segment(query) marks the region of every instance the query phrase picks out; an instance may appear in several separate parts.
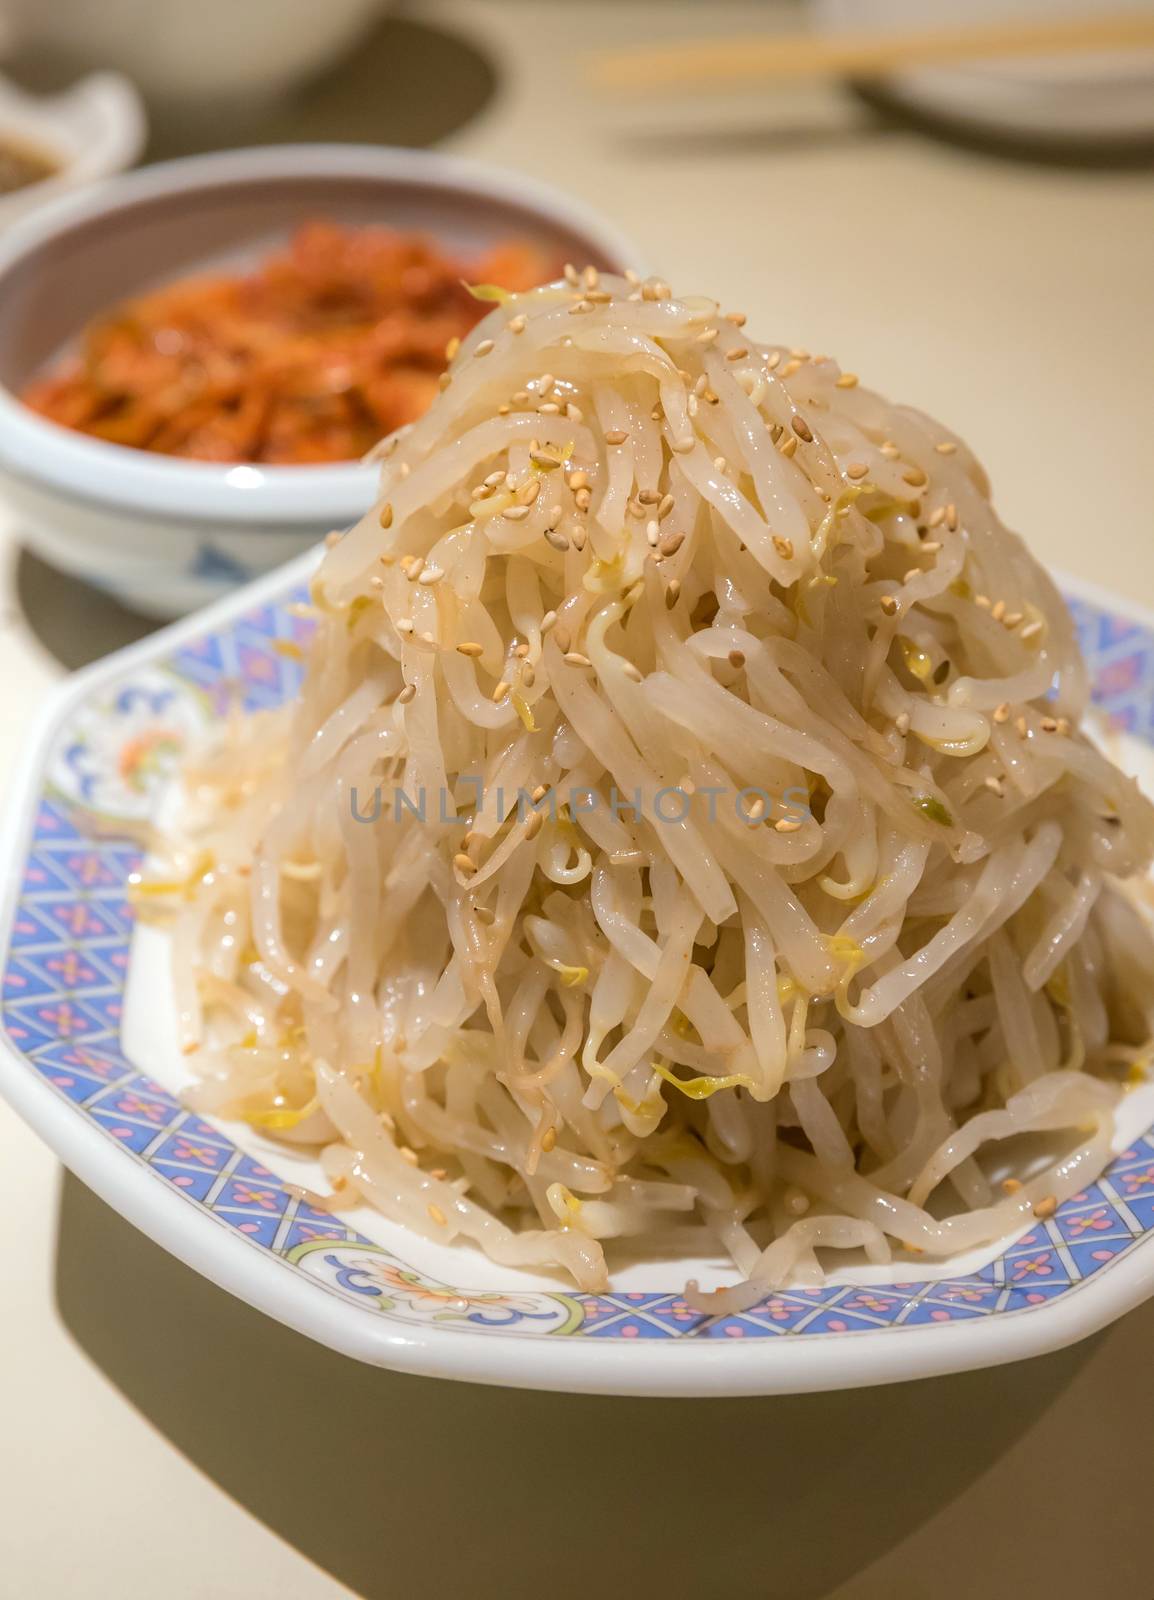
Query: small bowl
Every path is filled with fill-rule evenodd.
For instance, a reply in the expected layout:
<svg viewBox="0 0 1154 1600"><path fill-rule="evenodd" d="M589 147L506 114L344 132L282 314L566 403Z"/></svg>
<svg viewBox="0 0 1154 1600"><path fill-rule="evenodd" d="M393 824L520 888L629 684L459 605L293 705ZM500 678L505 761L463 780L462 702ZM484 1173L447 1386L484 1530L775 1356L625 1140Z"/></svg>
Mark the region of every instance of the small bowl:
<svg viewBox="0 0 1154 1600"><path fill-rule="evenodd" d="M0 136L45 155L56 165L50 176L0 195L0 229L7 229L23 215L77 186L99 180L130 167L139 157L146 138L146 120L140 96L131 82L119 73L102 71L89 74L62 93L45 96L29 94L0 74Z"/></svg>
<svg viewBox="0 0 1154 1600"><path fill-rule="evenodd" d="M120 177L39 211L0 241L0 485L19 535L45 559L152 617L173 617L215 600L234 586L270 570L361 515L375 497L376 470L358 463L318 466L219 465L171 458L94 439L38 416L17 397L23 385L68 348L91 317L149 288L205 269L249 267L285 241L294 226L315 216L354 226L373 223L426 232L451 251L469 256L510 235L541 243L573 260L619 271L636 258L622 234L579 202L518 174L439 154L376 147L304 145L232 152L169 162Z"/></svg>

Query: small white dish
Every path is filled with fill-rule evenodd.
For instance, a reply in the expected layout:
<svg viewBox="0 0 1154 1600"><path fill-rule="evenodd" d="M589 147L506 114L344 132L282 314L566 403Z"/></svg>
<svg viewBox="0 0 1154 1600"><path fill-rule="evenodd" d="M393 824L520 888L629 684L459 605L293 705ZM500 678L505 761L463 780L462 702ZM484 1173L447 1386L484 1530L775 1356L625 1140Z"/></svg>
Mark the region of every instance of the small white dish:
<svg viewBox="0 0 1154 1600"><path fill-rule="evenodd" d="M301 667L281 646L306 626L286 605L306 584L311 557L78 675L58 692L27 758L0 853L0 1090L82 1180L158 1243L246 1302L334 1349L376 1365L445 1377L555 1390L681 1396L797 1392L897 1381L1001 1363L1055 1349L1092 1333L1154 1293L1154 1085L1140 1087L1123 1102L1115 1160L1098 1182L999 1246L935 1267L848 1270L821 1289L781 1290L740 1316L700 1316L680 1296L687 1275L717 1281L719 1263L641 1259L617 1272L608 1294L581 1294L546 1278L496 1267L469 1249L431 1245L363 1210L340 1215L310 1210L291 1186L317 1181L306 1162L247 1129L188 1113L178 1099L186 1071L173 1042L163 941L135 937L124 886L141 853L133 838L159 811L178 757L230 703L237 684L251 707L276 705L293 693ZM1081 586L1066 583L1099 706L1130 734L1122 757L1148 787L1154 774L1154 620ZM102 817L102 829L82 835L68 812L77 801Z"/></svg>
<svg viewBox="0 0 1154 1600"><path fill-rule="evenodd" d="M961 62L956 65L908 69L881 80L880 86L889 100L922 115L974 132L1027 140L1042 146L1114 146L1154 138L1154 50L1114 50ZM1094 10L1093 0L967 0L964 6L956 0L811 0L817 27L826 32L919 31L1015 20L1046 22L1083 17ZM1152 0L1134 0L1133 10L1149 6Z"/></svg>
<svg viewBox="0 0 1154 1600"><path fill-rule="evenodd" d="M58 166L51 176L0 196L0 231L7 228L20 217L73 188L113 175L133 165L142 152L147 132L142 100L131 82L119 73L97 72L86 77L66 91L52 96L32 96L0 74L0 135L53 159Z"/></svg>
<svg viewBox="0 0 1154 1600"><path fill-rule="evenodd" d="M374 498L376 470L356 463L319 466L220 465L174 459L89 438L39 416L17 398L21 386L62 352L92 317L144 289L204 269L252 264L284 241L294 226L317 216L353 226L373 223L423 231L467 258L502 238L519 237L545 244L566 258L615 270L635 263L635 252L613 225L559 191L509 171L427 151L348 145L302 145L227 152L147 167L41 210L0 241L0 483L17 532L45 559L107 591L146 616L170 617L198 608L276 566L362 515Z"/></svg>

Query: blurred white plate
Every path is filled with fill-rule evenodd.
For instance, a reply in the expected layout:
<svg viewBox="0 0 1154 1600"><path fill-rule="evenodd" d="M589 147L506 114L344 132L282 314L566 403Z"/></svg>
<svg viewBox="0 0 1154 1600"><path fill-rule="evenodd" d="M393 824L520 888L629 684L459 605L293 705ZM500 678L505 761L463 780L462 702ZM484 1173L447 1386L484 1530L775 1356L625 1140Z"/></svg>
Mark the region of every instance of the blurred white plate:
<svg viewBox="0 0 1154 1600"><path fill-rule="evenodd" d="M879 81L889 99L920 113L981 131L1023 136L1046 142L1112 144L1154 137L1154 50L1133 50L989 60L954 66L912 69ZM1039 22L1120 9L1116 5L1084 0L969 0L964 6L956 0L811 0L815 26L825 33L916 32L1037 16ZM1151 0L1130 0L1133 9L1154 8Z"/></svg>

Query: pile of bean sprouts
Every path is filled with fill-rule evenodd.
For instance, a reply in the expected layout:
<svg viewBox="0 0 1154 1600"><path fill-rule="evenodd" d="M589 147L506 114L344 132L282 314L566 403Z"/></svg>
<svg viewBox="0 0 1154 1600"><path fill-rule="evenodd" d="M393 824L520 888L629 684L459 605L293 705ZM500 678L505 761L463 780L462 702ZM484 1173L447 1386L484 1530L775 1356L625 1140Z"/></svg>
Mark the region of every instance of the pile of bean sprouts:
<svg viewBox="0 0 1154 1600"><path fill-rule="evenodd" d="M627 1254L732 1259L736 1282L690 1300L709 1311L738 1311L782 1283L815 1283L837 1263L950 1257L1046 1215L1105 1166L1119 1093L1142 1072L1154 1016L1154 943L1122 880L1144 870L1154 848L1154 810L1079 729L1088 687L1070 619L1050 580L993 511L983 471L963 443L920 412L888 403L825 357L758 343L711 299L674 296L665 283L566 271L566 280L515 298L482 288L494 309L458 349L430 412L382 448L379 505L326 552L311 586L312 633L300 697L282 712L231 719L223 738L188 769L182 816L135 895L170 923L183 1044L196 1069L195 1105L319 1153L332 1210L367 1203L431 1240L470 1240L501 1265L563 1273L586 1291L607 1285L606 1240Z"/></svg>

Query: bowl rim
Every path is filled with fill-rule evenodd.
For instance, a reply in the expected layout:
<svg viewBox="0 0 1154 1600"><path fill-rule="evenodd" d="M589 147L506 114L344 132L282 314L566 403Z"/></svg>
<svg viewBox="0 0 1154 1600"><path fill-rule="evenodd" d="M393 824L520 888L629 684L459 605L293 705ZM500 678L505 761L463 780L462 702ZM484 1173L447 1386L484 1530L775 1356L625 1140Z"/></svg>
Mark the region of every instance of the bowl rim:
<svg viewBox="0 0 1154 1600"><path fill-rule="evenodd" d="M361 463L318 466L274 466L180 461L92 438L37 415L0 382L0 466L35 484L140 515L285 527L347 522L362 514L366 501L366 478L374 469ZM515 203L536 213L545 222L580 231L618 265L637 262L639 254L624 232L587 203L546 182L498 165L437 151L362 144L304 143L213 152L157 163L105 179L42 205L0 237L0 295L6 275L46 244L96 216L184 190L264 179L274 183L304 176L390 179L416 187L457 190Z"/></svg>

